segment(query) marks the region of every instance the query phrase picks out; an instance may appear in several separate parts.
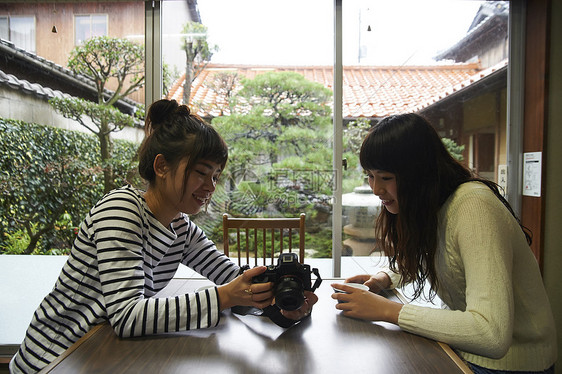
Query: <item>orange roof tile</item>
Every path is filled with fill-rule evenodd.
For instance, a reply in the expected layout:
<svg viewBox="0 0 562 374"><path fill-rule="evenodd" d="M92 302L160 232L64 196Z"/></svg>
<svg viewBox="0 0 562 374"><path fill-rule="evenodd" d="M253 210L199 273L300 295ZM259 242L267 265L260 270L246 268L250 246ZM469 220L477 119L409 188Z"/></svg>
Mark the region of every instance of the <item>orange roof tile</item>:
<svg viewBox="0 0 562 374"><path fill-rule="evenodd" d="M494 73L507 68L508 64L508 59L506 59L486 69L479 71L465 80L452 85L443 90L435 95L424 102L420 102L417 106L414 107L412 111L416 112L426 108L438 102L444 98L460 91L470 86Z"/></svg>
<svg viewBox="0 0 562 374"><path fill-rule="evenodd" d="M436 98L447 95L472 81L481 79L485 71L480 73L479 64L456 64L450 65L416 66L345 66L343 70L343 117L382 117L392 114L416 111L435 102ZM306 79L320 83L331 90L333 85L333 68L329 66L263 66L211 64L195 79L192 85L191 102L209 104L226 102L224 96L218 95L209 85L216 73L228 71L238 73L239 77L253 78L258 74L268 71L292 71L303 75ZM184 75L174 83L167 98L182 102ZM213 109L208 113L199 112L198 115L220 116L219 109Z"/></svg>

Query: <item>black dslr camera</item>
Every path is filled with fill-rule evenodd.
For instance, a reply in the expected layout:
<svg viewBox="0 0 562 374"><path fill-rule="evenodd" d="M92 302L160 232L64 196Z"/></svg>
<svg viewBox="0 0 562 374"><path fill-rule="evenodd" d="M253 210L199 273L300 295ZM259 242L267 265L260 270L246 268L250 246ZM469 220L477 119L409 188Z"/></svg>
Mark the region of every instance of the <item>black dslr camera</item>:
<svg viewBox="0 0 562 374"><path fill-rule="evenodd" d="M313 291L320 285L322 280L317 269L311 269L309 265L298 263L298 256L294 253L283 253L279 256L277 266L269 265L264 273L252 278L252 283L259 283L274 282L273 288L275 300L275 304L281 309L290 311L299 309L304 304L304 290ZM313 286L311 286L311 272L317 276Z"/></svg>

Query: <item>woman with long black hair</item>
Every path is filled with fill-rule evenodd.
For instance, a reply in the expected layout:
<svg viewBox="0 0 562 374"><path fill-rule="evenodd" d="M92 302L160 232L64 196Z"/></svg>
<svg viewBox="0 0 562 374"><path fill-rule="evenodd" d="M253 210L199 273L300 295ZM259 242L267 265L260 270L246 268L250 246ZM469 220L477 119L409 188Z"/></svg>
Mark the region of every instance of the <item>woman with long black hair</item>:
<svg viewBox="0 0 562 374"><path fill-rule="evenodd" d="M553 373L557 354L555 324L537 262L529 246L531 234L522 226L495 183L478 177L451 157L435 130L424 118L416 114L404 114L385 118L371 129L364 141L360 153L360 161L369 178L370 187L381 200L383 207L375 225L378 249L383 251L389 259L389 266L375 275L360 275L349 278L345 282L359 282L371 287L369 292L342 285L333 286L348 292L333 294L333 298L345 301L336 305L346 316L375 321L386 321L399 325L403 330L449 344L469 365L476 373L546 372ZM438 295L444 304L442 309L393 302L377 294L380 290L402 286L412 283L415 297L421 296L427 284L430 296Z"/></svg>

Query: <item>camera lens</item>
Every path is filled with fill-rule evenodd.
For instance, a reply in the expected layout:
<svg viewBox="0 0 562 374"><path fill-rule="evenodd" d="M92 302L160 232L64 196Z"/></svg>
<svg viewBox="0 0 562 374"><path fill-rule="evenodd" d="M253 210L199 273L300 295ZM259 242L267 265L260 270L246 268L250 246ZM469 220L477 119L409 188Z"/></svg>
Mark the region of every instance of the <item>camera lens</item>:
<svg viewBox="0 0 562 374"><path fill-rule="evenodd" d="M299 279L291 276L287 276L280 279L276 288L275 293L275 297L276 305L281 309L290 311L295 310L299 308L303 305L304 301L304 291L302 283Z"/></svg>

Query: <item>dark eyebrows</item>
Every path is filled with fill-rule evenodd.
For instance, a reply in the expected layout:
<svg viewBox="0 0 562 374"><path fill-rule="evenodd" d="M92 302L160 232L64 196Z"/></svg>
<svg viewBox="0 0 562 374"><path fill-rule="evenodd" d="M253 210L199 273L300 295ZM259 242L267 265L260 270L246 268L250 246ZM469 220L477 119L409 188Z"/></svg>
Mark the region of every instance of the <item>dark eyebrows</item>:
<svg viewBox="0 0 562 374"><path fill-rule="evenodd" d="M215 169L214 168L212 165L204 161L200 161L196 164L201 165L211 170ZM215 172L217 173L221 173L222 171L223 170L219 167Z"/></svg>

